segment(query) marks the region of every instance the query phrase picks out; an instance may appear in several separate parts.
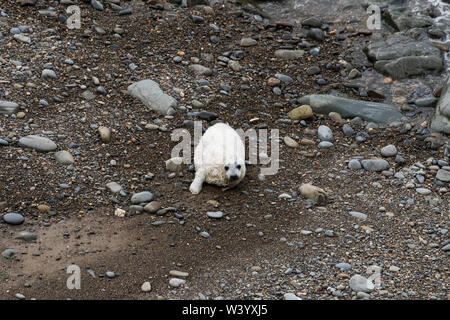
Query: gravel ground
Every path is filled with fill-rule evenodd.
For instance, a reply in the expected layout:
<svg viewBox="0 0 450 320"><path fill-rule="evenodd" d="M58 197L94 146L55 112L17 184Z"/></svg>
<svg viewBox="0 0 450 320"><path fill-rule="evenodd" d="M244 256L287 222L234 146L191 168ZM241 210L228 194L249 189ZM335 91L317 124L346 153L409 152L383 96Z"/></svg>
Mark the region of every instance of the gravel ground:
<svg viewBox="0 0 450 320"><path fill-rule="evenodd" d="M106 2L103 11L93 9L91 5L81 1L82 29L68 30L61 17L67 5L55 4L56 17L41 11L46 5L22 6L11 0L3 2L0 29L0 100L18 103L16 113L0 116L0 213L19 213L0 222L0 278L0 298L11 299L284 299L287 292L303 299L449 299L449 183L441 177L449 170L448 137L429 133L422 117L407 118L388 127L316 114L303 122L289 120L287 113L298 106L296 100L300 95L335 91L360 100L359 91L348 84L349 70L340 62L352 54L350 36L365 41L369 33L351 31L341 25L331 26L324 41L306 39L305 32L293 33L289 22L267 23L230 4L182 9L175 5L136 2L121 1L122 7L131 9L131 14L120 15ZM188 189L195 173L187 165L180 175L164 169L175 143L169 138L173 129L184 127L193 132L187 121L202 118L206 129L216 118L237 128L278 129L280 133L280 168L278 174L259 179L259 165L249 165L246 178L237 188L226 191L206 185L200 195L192 195ZM172 116L160 116L126 93L129 85L144 78L156 81L164 92L178 100L177 112ZM56 150L41 152L26 147L18 140L31 134L46 137L55 143ZM300 195L299 186L309 182L327 193L328 202L318 205ZM349 160L384 159L389 166L377 172L349 168ZM69 290L66 285L68 265L75 264L81 268L81 290ZM158 213L142 211L151 198L132 206L132 195L150 190ZM319 148L318 127L324 125L332 130L332 148ZM275 57L276 49L303 49L304 57L291 61ZM346 136L341 128L345 122L357 133L365 132L363 142L356 142L355 135ZM210 69L211 75L196 75L188 66L196 63ZM21 27L30 44L14 38L13 29ZM99 136L99 127L109 128L110 139ZM220 220L207 217L208 211L222 211ZM241 46L242 37L256 40L253 46ZM299 144L290 148L282 140L289 136ZM106 184L116 182L121 190L114 194ZM365 277L359 286L354 284L355 274ZM354 67L366 68L367 61L357 60ZM235 58L240 67L227 63L227 56ZM372 278L371 270L380 275L381 283ZM116 216L118 207L126 212L124 217ZM150 282L150 288L141 289L144 282ZM320 47L317 56L309 49ZM385 152L394 151L390 157L384 157ZM186 279L178 283L171 278Z"/></svg>

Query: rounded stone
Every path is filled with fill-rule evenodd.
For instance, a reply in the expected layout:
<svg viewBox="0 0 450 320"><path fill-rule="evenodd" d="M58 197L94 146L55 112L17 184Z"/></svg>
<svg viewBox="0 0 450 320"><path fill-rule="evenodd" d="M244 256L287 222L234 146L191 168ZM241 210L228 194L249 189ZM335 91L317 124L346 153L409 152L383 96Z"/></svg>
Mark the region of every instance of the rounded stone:
<svg viewBox="0 0 450 320"><path fill-rule="evenodd" d="M436 179L437 179L443 182L450 182L450 171L448 171L443 169L439 169L436 175Z"/></svg>
<svg viewBox="0 0 450 320"><path fill-rule="evenodd" d="M171 278L169 281L169 285L172 287L179 287L185 284L186 282L186 280L177 278Z"/></svg>
<svg viewBox="0 0 450 320"><path fill-rule="evenodd" d="M397 155L397 150L395 146L391 144L392 145L388 145L382 148L381 151L382 156L387 157L393 157Z"/></svg>
<svg viewBox="0 0 450 320"><path fill-rule="evenodd" d="M333 134L330 128L324 125L320 125L318 129L318 133L319 139L323 141L327 141L332 142L333 140Z"/></svg>
<svg viewBox="0 0 450 320"><path fill-rule="evenodd" d="M342 130L345 136L353 136L355 133L354 129L349 125L348 124L344 124L342 128Z"/></svg>
<svg viewBox="0 0 450 320"><path fill-rule="evenodd" d="M110 142L111 138L111 130L109 128L102 126L101 125L98 129L98 132L100 136L101 141L105 143L106 143Z"/></svg>
<svg viewBox="0 0 450 320"><path fill-rule="evenodd" d="M170 159L165 162L166 167L166 171L167 170L171 172L177 172L182 171L183 162L183 158L181 157L175 157Z"/></svg>
<svg viewBox="0 0 450 320"><path fill-rule="evenodd" d="M143 292L147 292L151 291L152 288L150 282L146 281L148 282L144 282L141 287L141 289Z"/></svg>
<svg viewBox="0 0 450 320"><path fill-rule="evenodd" d="M288 136L287 136L283 138L284 143L289 147L294 148L298 147L298 143L293 139Z"/></svg>
<svg viewBox="0 0 450 320"><path fill-rule="evenodd" d="M24 221L24 217L20 214L15 213L11 212L12 213L8 213L3 216L3 220L7 223L13 225L18 225L23 223Z"/></svg>
<svg viewBox="0 0 450 320"><path fill-rule="evenodd" d="M311 118L314 116L312 109L309 105L303 105L299 107L292 110L288 113L289 118L292 120L302 120L306 119Z"/></svg>
<svg viewBox="0 0 450 320"><path fill-rule="evenodd" d="M74 163L74 159L70 152L63 150L65 151L60 151L55 153L55 158L58 163L66 165L72 164Z"/></svg>
<svg viewBox="0 0 450 320"><path fill-rule="evenodd" d="M348 164L348 168L354 170L358 170L362 168L361 163L360 164L359 160L353 159L351 160L350 160Z"/></svg>

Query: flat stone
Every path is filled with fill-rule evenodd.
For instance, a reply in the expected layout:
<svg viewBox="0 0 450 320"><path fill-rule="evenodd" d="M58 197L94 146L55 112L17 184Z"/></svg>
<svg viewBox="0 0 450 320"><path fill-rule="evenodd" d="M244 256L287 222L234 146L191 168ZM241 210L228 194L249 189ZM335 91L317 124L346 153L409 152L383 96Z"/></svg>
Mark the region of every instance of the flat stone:
<svg viewBox="0 0 450 320"><path fill-rule="evenodd" d="M189 273L177 270L170 270L169 273L169 275L180 278L187 278L189 275Z"/></svg>
<svg viewBox="0 0 450 320"><path fill-rule="evenodd" d="M0 114L11 114L15 113L17 109L20 106L16 103L7 101L0 101Z"/></svg>
<svg viewBox="0 0 450 320"><path fill-rule="evenodd" d="M362 166L363 166L365 170L370 171L380 172L389 169L389 164L386 160L380 159L369 159L367 160L362 160Z"/></svg>
<svg viewBox="0 0 450 320"><path fill-rule="evenodd" d="M122 189L122 188L118 183L114 182L109 182L111 183L107 183L106 186L112 193L117 193L121 191Z"/></svg>
<svg viewBox="0 0 450 320"><path fill-rule="evenodd" d="M314 113L324 114L327 115L331 112L337 112L344 118L350 118L359 117L369 122L382 123L388 123L401 120L403 116L395 107L387 104L378 103L367 101L362 101L349 99L331 95L318 95L314 94L301 97L302 98L297 99L298 103L310 105Z"/></svg>
<svg viewBox="0 0 450 320"><path fill-rule="evenodd" d="M31 43L31 38L25 35L21 34L14 34L13 38L17 40L17 41L29 44Z"/></svg>
<svg viewBox="0 0 450 320"><path fill-rule="evenodd" d="M251 38L242 38L240 42L240 46L244 47L248 47L257 45L257 41Z"/></svg>
<svg viewBox="0 0 450 320"><path fill-rule="evenodd" d="M363 213L354 211L352 211L348 213L350 214L350 215L359 219L366 219L367 217L367 215Z"/></svg>
<svg viewBox="0 0 450 320"><path fill-rule="evenodd" d="M74 163L74 159L70 152L63 150L65 151L60 151L55 153L55 158L58 163L66 165L72 164Z"/></svg>
<svg viewBox="0 0 450 320"><path fill-rule="evenodd" d="M300 23L304 26L307 26L316 28L320 28L322 26L322 22L318 18L314 17L310 17L305 19Z"/></svg>
<svg viewBox="0 0 450 320"><path fill-rule="evenodd" d="M210 68L197 64L193 64L189 66L189 69L193 71L195 74L199 75L203 75L208 76L212 75L212 71Z"/></svg>
<svg viewBox="0 0 450 320"><path fill-rule="evenodd" d="M94 99L95 99L95 94L89 90L84 90L86 91L83 91L81 95L86 101L90 101Z"/></svg>
<svg viewBox="0 0 450 320"><path fill-rule="evenodd" d="M16 239L18 239L23 240L28 242L31 241L37 240L37 235L34 233L26 231L22 231L17 234Z"/></svg>
<svg viewBox="0 0 450 320"><path fill-rule="evenodd" d="M416 188L416 192L417 192L422 195L427 195L431 194L431 190L424 188Z"/></svg>
<svg viewBox="0 0 450 320"><path fill-rule="evenodd" d="M145 211L149 213L156 213L161 207L161 203L157 201L151 201L151 202L147 204L144 208L144 212Z"/></svg>
<svg viewBox="0 0 450 320"><path fill-rule="evenodd" d="M1 254L5 259L9 259L13 257L17 252L16 250L12 249L8 249L4 250Z"/></svg>
<svg viewBox="0 0 450 320"><path fill-rule="evenodd" d="M437 179L444 182L450 182L450 171L445 170L443 169L439 169L436 175L436 179Z"/></svg>
<svg viewBox="0 0 450 320"><path fill-rule="evenodd" d="M147 191L143 191L145 192L135 193L131 198L131 203L133 204L137 204L149 202L153 200L154 196L151 192Z"/></svg>
<svg viewBox="0 0 450 320"><path fill-rule="evenodd" d="M224 215L222 211L219 211L215 212L207 212L207 216L214 219L221 219L223 216Z"/></svg>
<svg viewBox="0 0 450 320"><path fill-rule="evenodd" d="M292 83L294 80L290 77L286 75L278 73L274 75L274 77L287 84Z"/></svg>
<svg viewBox="0 0 450 320"><path fill-rule="evenodd" d="M291 50L279 49L275 51L275 57L276 57L283 60L293 60L298 59L303 57L305 52L302 50Z"/></svg>
<svg viewBox="0 0 450 320"><path fill-rule="evenodd" d="M147 79L131 84L127 89L128 93L135 98L139 99L142 103L150 109L160 114L165 115L172 115L175 113L175 109L177 105L177 101L172 97L166 94L162 91L157 83L151 80Z"/></svg>
<svg viewBox="0 0 450 320"><path fill-rule="evenodd" d="M57 146L53 141L45 137L43 137L35 135L30 135L19 139L19 146L23 147L24 148L31 148L41 152L46 152L56 150Z"/></svg>
<svg viewBox="0 0 450 320"><path fill-rule="evenodd" d="M233 71L238 72L242 70L243 69L241 65L240 66L239 62L233 60L229 60L228 63L228 65Z"/></svg>
<svg viewBox="0 0 450 320"><path fill-rule="evenodd" d="M431 108L435 107L438 101L438 99L434 97L425 97L417 99L414 102L417 106L425 108Z"/></svg>
<svg viewBox="0 0 450 320"><path fill-rule="evenodd" d="M91 3L92 7L96 9L96 10L103 11L104 9L103 4L100 2L96 0L91 0Z"/></svg>
<svg viewBox="0 0 450 320"><path fill-rule="evenodd" d="M333 147L334 145L334 144L328 141L323 141L319 143L318 146L319 149L328 149Z"/></svg>

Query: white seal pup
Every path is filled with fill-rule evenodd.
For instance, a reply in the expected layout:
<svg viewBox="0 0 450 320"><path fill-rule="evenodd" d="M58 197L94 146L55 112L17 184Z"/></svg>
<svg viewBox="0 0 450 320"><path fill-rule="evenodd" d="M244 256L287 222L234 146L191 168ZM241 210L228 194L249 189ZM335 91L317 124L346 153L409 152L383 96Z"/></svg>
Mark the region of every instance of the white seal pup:
<svg viewBox="0 0 450 320"><path fill-rule="evenodd" d="M225 190L236 186L244 177L246 172L245 163L245 147L241 138L237 132L227 124L221 123L217 123L206 130L194 151L194 163L196 172L194 180L190 186L190 191L194 194L200 193L204 182L227 188Z"/></svg>

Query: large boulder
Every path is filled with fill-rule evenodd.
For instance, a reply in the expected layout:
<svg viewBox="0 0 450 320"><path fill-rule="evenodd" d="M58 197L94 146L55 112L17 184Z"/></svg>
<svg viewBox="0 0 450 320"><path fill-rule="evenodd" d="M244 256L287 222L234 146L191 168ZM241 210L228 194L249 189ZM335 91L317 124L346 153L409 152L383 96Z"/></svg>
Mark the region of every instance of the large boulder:
<svg viewBox="0 0 450 320"><path fill-rule="evenodd" d="M435 111L431 119L431 124L430 126L433 131L441 132L445 133L450 134L450 76L447 80L442 92L440 99L435 109Z"/></svg>
<svg viewBox="0 0 450 320"><path fill-rule="evenodd" d="M177 105L177 101L172 97L166 94L162 91L157 83L151 80L147 79L131 84L127 89L129 94L134 97L142 101L146 106L152 110L157 112L163 115L171 115L175 113L175 109L174 109Z"/></svg>
<svg viewBox="0 0 450 320"><path fill-rule="evenodd" d="M417 41L408 37L398 34L394 34L385 40L373 43L367 46L364 50L369 60L373 62L376 70L395 79L400 79L432 73L436 73L442 70L443 66L443 57L440 50L436 47L430 44L421 41Z"/></svg>
<svg viewBox="0 0 450 320"><path fill-rule="evenodd" d="M304 96L298 99L298 103L310 105L314 112L327 115L331 112L338 112L342 117L347 118L359 117L369 122L382 123L389 123L400 120L402 118L402 114L393 106L386 104L365 101L361 101L330 95L312 95Z"/></svg>
<svg viewBox="0 0 450 320"><path fill-rule="evenodd" d="M434 23L430 17L422 16L412 11L413 5L411 0L368 0L368 4L373 4L378 6L381 10L382 19L387 24L384 26L388 26L388 29L392 28L392 31L396 31L405 30L413 28L420 28L432 25Z"/></svg>

